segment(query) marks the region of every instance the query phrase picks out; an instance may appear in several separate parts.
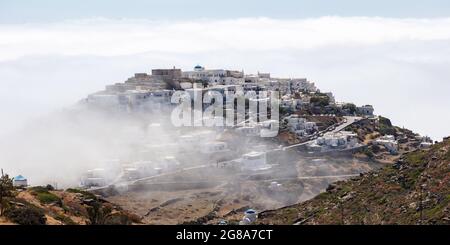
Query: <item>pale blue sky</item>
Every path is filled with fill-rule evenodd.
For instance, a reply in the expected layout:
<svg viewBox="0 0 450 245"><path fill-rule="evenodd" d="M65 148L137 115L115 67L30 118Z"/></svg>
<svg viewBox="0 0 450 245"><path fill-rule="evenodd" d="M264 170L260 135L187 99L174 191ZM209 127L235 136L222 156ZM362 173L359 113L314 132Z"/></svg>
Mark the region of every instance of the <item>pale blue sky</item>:
<svg viewBox="0 0 450 245"><path fill-rule="evenodd" d="M429 18L450 16L450 0L376 0L371 1L363 0L253 0L160 0L40 0L0 0L0 23L17 23L58 21L66 19L73 19L97 17L116 18L135 18L177 20L207 18L216 19L248 17L295 18L293 19L333 15L346 16L375 16L401 18Z"/></svg>

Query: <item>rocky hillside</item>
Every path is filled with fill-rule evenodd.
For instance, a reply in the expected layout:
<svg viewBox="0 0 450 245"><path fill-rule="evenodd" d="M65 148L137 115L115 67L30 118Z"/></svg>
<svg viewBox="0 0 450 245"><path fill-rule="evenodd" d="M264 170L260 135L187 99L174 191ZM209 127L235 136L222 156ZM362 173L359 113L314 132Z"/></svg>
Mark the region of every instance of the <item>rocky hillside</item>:
<svg viewBox="0 0 450 245"><path fill-rule="evenodd" d="M326 191L309 201L275 210L262 212L259 216L259 223L264 224L450 224L450 139L448 138L442 142L437 144L428 149L418 150L405 154L394 164L349 180L338 182L329 186Z"/></svg>
<svg viewBox="0 0 450 245"><path fill-rule="evenodd" d="M89 192L74 189L60 190L54 190L52 186L43 187L40 186L14 191L14 197L9 199L7 207L4 212L3 216L0 217L0 224L44 225L74 225L97 224L131 224L140 222L140 217L128 212L117 206Z"/></svg>
<svg viewBox="0 0 450 245"><path fill-rule="evenodd" d="M393 163L399 159L399 157L405 154L416 150L420 148L420 144L424 138L410 130L392 125L391 121L387 118L380 116L375 119L364 119L346 128L346 130L351 131L357 134L359 141L367 145L367 148L365 148L353 156L358 157L363 156L380 163ZM392 155L387 148L381 145L374 144L374 140L384 135L390 135L394 136L398 144L398 152Z"/></svg>

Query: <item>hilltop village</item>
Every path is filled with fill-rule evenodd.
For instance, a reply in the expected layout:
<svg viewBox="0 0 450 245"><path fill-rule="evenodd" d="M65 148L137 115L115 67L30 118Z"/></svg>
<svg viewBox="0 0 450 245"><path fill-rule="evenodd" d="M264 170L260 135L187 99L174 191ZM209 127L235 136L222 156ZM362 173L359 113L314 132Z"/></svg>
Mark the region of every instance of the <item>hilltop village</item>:
<svg viewBox="0 0 450 245"><path fill-rule="evenodd" d="M333 93L320 91L314 83L304 78L274 78L268 73L246 74L242 71L219 69L207 69L197 64L191 72L178 69L153 69L151 74L138 73L124 82L106 86L105 90L90 95L83 103L89 107L118 113L164 115L170 114L174 107L171 98L176 91L186 91L193 99L210 91L218 92L224 96L224 113L236 107L234 100L226 102L227 96L241 93L254 94L247 103L243 121L238 121L238 114L233 112L235 124L210 127L172 127L168 116L158 120L148 119L146 132L157 138L153 132L166 132L159 140L165 144L157 144L147 139L138 144L138 158L115 160L114 165L122 166L119 175L122 180L111 186L112 180L106 179L103 168L89 170L82 182L84 186L97 193L109 196L109 200L142 215L144 222L156 224L201 223L225 222L237 218L245 211L255 212L281 207L314 197L335 181L345 179L395 162L402 154L433 145L431 139L415 134L409 130L393 126L389 119L375 115L373 105L358 105L336 101ZM264 92L270 93L279 92L279 118L253 119L249 110L251 101L260 102L258 115L264 111L261 105L270 107L272 97L263 97ZM124 184L129 192L118 194L117 189ZM203 101L203 111L209 105ZM203 123L212 118L202 118ZM243 223L253 223L251 218ZM142 190L151 192L142 195ZM278 129L273 135L273 128Z"/></svg>
<svg viewBox="0 0 450 245"><path fill-rule="evenodd" d="M151 74L137 73L123 82L106 86L104 90L89 95L77 105L84 112L74 113L74 121L84 121L85 109L106 117L104 130L114 149L79 176L79 184L69 191L59 190L50 185L41 187L28 187L29 180L24 176L18 176L12 179L12 184L19 192L16 198L11 202L12 210L7 218L7 222L26 223L31 221L23 217L23 213L32 213L37 223L66 224L114 223L125 224L141 223L156 224L249 224L258 222L258 214L266 210L277 209L312 199L327 189L330 184L396 163L405 154L421 149L429 149L434 145L430 138L418 135L407 129L394 126L388 118L375 115L373 106L341 102L336 101L333 93L320 91L314 83L304 78L274 78L268 73L246 74L242 71L219 69L210 69L197 65L192 72L179 69L152 69ZM193 101L199 95L204 96L212 91L223 95L223 114L200 118L200 123L193 116L194 126L176 127L171 122L171 114L177 105L171 97L180 90L186 92ZM93 211L100 212L104 209L114 214L112 218L97 220L90 217ZM244 112L240 120L237 100L243 94L253 95L245 98ZM224 115L232 114L232 123L207 126L210 121L224 120ZM212 103L201 100L202 110L206 111ZM255 113L250 110L253 102L259 106ZM279 117L274 116L274 100ZM277 93L278 97L265 96Z"/></svg>
<svg viewBox="0 0 450 245"><path fill-rule="evenodd" d="M138 73L124 82L106 86L105 90L89 95L84 102L90 106L128 112L139 111L149 111L162 113L161 108L174 106L171 102L171 97L175 91L184 90L194 97L195 93L205 94L209 91L219 92L223 95L236 94L240 91L245 93L252 92L256 95L252 100L260 101L271 99L257 96L264 91L270 93L275 91L280 93L280 120L252 121L246 113L246 122L232 126L236 132L249 137L264 136L265 128L276 126L281 128L277 136L284 146L302 146L311 152L326 153L341 151L353 151L365 148L369 145L374 145L377 153L380 147L386 150L392 155L397 155L402 149L402 144L409 142L407 137L413 137L416 146L429 147L432 143L431 139L396 129L392 126L389 120L375 115L373 106L369 105L358 106L352 103L337 102L332 92L321 92L314 83L304 78L274 78L268 73L246 74L242 71L219 69L210 69L197 65L193 71L183 71L177 68L167 69L153 69L151 74L143 73ZM379 135L366 132L358 134L357 129L347 130L351 126L373 122L379 123L380 119L384 129ZM224 105L234 102L225 101ZM270 107L270 100L266 103ZM367 136L371 139L362 138Z"/></svg>

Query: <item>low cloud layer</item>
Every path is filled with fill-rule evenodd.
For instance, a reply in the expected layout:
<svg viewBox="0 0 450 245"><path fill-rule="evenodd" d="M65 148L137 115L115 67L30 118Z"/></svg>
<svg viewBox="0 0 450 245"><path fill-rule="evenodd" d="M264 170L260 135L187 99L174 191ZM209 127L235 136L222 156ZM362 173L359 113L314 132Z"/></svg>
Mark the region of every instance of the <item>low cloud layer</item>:
<svg viewBox="0 0 450 245"><path fill-rule="evenodd" d="M29 55L90 55L111 56L136 54L144 52L162 52L190 54L200 52L223 50L256 51L283 50L301 50L316 49L332 45L375 45L388 42L449 40L450 36L450 19L396 19L353 17L354 18L324 17L323 18L299 20L280 20L261 18L213 21L208 20L176 22L164 22L140 20L123 20L91 19L49 24L7 25L0 26L0 32L2 36L0 43L1 60L7 60Z"/></svg>
<svg viewBox="0 0 450 245"><path fill-rule="evenodd" d="M450 101L448 94L450 88L450 18L430 19L399 19L352 17L325 17L312 19L290 20L280 20L264 18L254 18L230 20L206 20L175 22L132 20L89 19L46 24L0 25L0 136L18 128L29 119L72 104L89 93L102 89L104 85L122 81L136 72L149 72L152 67L170 67L175 66L189 69L198 63L211 68L225 67L245 70L248 74L259 71L272 72L273 76L296 77L307 77L315 82L323 91L334 91L338 100L375 105L376 113L388 116L397 124L438 139L449 134L450 116L447 112Z"/></svg>

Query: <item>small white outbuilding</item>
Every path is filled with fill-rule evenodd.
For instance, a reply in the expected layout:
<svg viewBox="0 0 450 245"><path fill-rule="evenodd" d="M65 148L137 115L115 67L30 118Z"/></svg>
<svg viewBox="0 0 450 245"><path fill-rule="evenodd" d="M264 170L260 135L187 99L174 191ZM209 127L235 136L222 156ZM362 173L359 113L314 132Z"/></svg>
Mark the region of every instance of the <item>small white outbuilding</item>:
<svg viewBox="0 0 450 245"><path fill-rule="evenodd" d="M13 186L18 187L24 187L28 186L27 180L24 176L20 175L19 175L13 178Z"/></svg>

